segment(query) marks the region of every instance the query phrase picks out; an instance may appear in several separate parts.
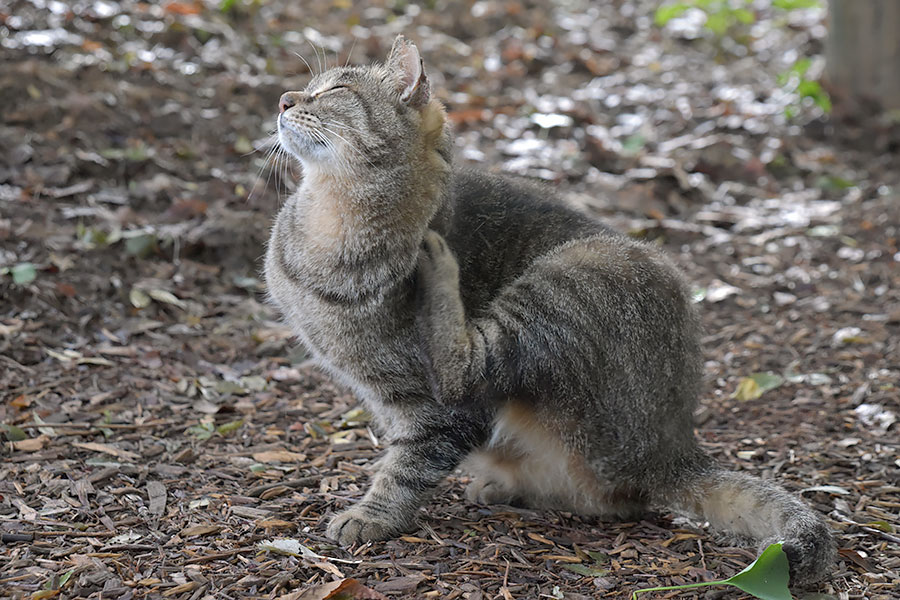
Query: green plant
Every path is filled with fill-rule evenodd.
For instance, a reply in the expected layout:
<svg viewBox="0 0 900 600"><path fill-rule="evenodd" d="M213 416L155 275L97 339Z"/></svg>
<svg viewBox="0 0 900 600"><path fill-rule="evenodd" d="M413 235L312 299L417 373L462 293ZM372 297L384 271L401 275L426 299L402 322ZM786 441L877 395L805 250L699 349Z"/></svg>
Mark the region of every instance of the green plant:
<svg viewBox="0 0 900 600"><path fill-rule="evenodd" d="M682 0L664 4L657 9L654 16L655 24L661 27L693 8L703 11L706 16L704 27L720 38L728 35L740 41L734 34L737 28L742 25L750 25L756 22L756 15L752 8L753 0ZM821 0L772 0L772 7L785 11L813 8L821 5Z"/></svg>
<svg viewBox="0 0 900 600"><path fill-rule="evenodd" d="M699 9L706 15L705 28L713 33L719 44L725 37L746 46L751 41L742 27L756 22L756 13L752 10L753 0L681 0L664 4L657 9L654 17L656 25L661 27L691 9ZM812 63L811 59L804 57L799 59L785 72L778 76L778 84L787 92L795 95L797 100L786 107L785 116L789 119L797 115L802 104L808 99L826 113L830 112L832 105L829 95L817 80L807 76ZM771 8L785 12L822 6L822 0L771 0ZM786 26L786 21L782 21L781 26Z"/></svg>
<svg viewBox="0 0 900 600"><path fill-rule="evenodd" d="M237 430L244 424L243 418L238 420L229 422L216 427L214 423L210 422L202 422L196 425L189 427L186 431L187 434L192 436L199 441L205 441L211 438L215 435L225 437Z"/></svg>
<svg viewBox="0 0 900 600"><path fill-rule="evenodd" d="M0 275L11 274L14 283L19 286L24 286L32 282L36 278L37 274L36 266L32 263L28 262L24 262L11 266L13 267L4 267L0 268Z"/></svg>
<svg viewBox="0 0 900 600"><path fill-rule="evenodd" d="M831 111L832 105L830 97L818 81L810 79L807 75L812 63L810 58L804 57L799 59L785 72L780 74L777 80L779 85L787 92L796 94L800 102L809 97L812 102L826 113ZM798 107L792 104L785 109L785 116L790 119L798 113Z"/></svg>
<svg viewBox="0 0 900 600"><path fill-rule="evenodd" d="M655 12L654 19L657 26L663 26L673 19L681 15L691 8L701 9L706 15L705 27L717 36L723 37L737 25L748 25L754 23L756 19L754 12L748 8L753 0L681 0L683 1L661 5Z"/></svg>
<svg viewBox="0 0 900 600"><path fill-rule="evenodd" d="M772 0L772 6L784 10L806 9L821 6L821 0Z"/></svg>
<svg viewBox="0 0 900 600"><path fill-rule="evenodd" d="M735 587L761 600L791 600L792 598L787 586L789 579L789 567L786 555L782 549L782 543L780 542L768 546L755 561L739 573L728 579L675 586L649 588L635 591L632 596L632 600L637 600L637 594L652 591L662 591L686 589L710 586L727 585Z"/></svg>

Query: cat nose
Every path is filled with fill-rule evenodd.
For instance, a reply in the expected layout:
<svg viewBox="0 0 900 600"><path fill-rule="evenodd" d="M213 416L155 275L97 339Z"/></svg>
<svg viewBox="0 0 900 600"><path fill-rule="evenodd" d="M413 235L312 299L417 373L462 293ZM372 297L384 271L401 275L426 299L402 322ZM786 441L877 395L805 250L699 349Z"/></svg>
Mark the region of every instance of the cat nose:
<svg viewBox="0 0 900 600"><path fill-rule="evenodd" d="M285 92L281 97L279 103L279 108L281 113L294 106L300 101L300 92Z"/></svg>

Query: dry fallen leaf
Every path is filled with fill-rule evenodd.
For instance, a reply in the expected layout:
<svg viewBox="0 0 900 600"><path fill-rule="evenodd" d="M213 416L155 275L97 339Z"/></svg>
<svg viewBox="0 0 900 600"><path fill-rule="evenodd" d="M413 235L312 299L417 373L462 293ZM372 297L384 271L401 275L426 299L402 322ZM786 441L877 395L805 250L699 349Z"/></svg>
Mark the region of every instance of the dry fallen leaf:
<svg viewBox="0 0 900 600"><path fill-rule="evenodd" d="M361 584L358 580L350 578L331 582L280 596L277 600L388 600L388 597Z"/></svg>
<svg viewBox="0 0 900 600"><path fill-rule="evenodd" d="M271 451L265 451L252 454L252 458L258 462L265 463L290 462L299 462L305 460L306 456L303 454L292 452L285 450L275 450Z"/></svg>
<svg viewBox="0 0 900 600"><path fill-rule="evenodd" d="M92 442L88 442L84 443L80 442L72 442L73 446L85 449L108 454L121 458L134 461L140 458L138 454L128 451L119 449L107 444Z"/></svg>
<svg viewBox="0 0 900 600"><path fill-rule="evenodd" d="M292 522L276 519L266 519L257 522L256 525L261 528L266 529L290 529L294 528L298 525Z"/></svg>
<svg viewBox="0 0 900 600"><path fill-rule="evenodd" d="M196 525L194 526L188 527L180 531L179 535L183 538L206 535L210 534L217 533L223 529L223 527L218 525Z"/></svg>
<svg viewBox="0 0 900 600"><path fill-rule="evenodd" d="M183 584L176 586L165 591L162 595L165 597L170 597L192 591L200 585L197 581L190 581Z"/></svg>
<svg viewBox="0 0 900 600"><path fill-rule="evenodd" d="M13 448L20 451L30 452L34 452L42 449L49 440L48 435L42 435L35 438L11 442L10 442Z"/></svg>

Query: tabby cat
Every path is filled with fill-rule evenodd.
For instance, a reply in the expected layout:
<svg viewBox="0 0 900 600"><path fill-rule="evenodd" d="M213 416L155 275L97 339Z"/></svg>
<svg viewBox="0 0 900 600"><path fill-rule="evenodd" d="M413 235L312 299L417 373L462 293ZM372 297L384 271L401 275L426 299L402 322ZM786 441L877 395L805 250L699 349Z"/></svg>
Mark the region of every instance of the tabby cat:
<svg viewBox="0 0 900 600"><path fill-rule="evenodd" d="M304 181L278 213L264 264L270 296L319 365L363 400L390 444L363 500L332 519L327 534L344 545L384 539L408 530L442 478L462 464L475 474L466 494L473 503L518 502L613 518L636 516L651 507L665 507L708 522L721 530L767 543L783 540L795 583L819 579L835 559L832 537L822 518L795 496L757 478L724 470L702 451L694 437L692 419L702 377L698 319L682 276L659 250L618 233L566 206L545 188L505 178L451 167L451 134L442 105L433 98L418 49L400 35L384 65L337 67L314 76L305 90L286 92L279 101L278 140L303 165Z"/></svg>

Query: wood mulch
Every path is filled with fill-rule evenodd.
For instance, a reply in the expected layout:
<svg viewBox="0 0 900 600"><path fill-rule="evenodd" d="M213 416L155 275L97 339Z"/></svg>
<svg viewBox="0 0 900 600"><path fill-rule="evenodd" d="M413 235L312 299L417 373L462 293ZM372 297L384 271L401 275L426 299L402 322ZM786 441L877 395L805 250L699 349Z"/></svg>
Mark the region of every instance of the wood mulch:
<svg viewBox="0 0 900 600"><path fill-rule="evenodd" d="M433 10L404 3L302 3L277 0L223 12L217 3L98 2L57 13L40 3L14 1L0 12L0 27L9 29L0 46L0 267L32 263L35 280L17 284L7 272L0 279L0 598L323 598L321 584L356 579L353 597L480 598L625 598L638 588L713 580L735 574L755 558L755 551L670 514L649 514L639 522L609 523L560 512L473 505L464 500L465 473L448 478L422 513L419 528L398 539L344 550L323 537L328 518L361 497L381 446L353 397L310 367L265 299L258 271L271 216L295 178L284 163L256 178L266 153L246 154L263 142L280 92L302 86L309 74L292 52L314 54L304 39L346 58L355 35L354 63L378 59L403 27L416 36L457 129L460 160L549 179L575 203L633 234L662 243L695 284L706 329L707 380L696 430L706 449L732 468L779 481L827 516L839 539L840 561L812 598L900 598L900 225L898 127L885 120L838 125L811 114L797 125L764 110L784 51L821 53L821 12L782 28L762 10L776 47L756 63L735 59L724 72L702 41L688 42L652 25L653 2L612 2L582 7L587 21L541 2L448 2ZM742 379L757 373L774 373L783 383L754 400L734 395ZM678 597L740 597L740 593L709 588ZM295 540L296 556L275 551L272 540Z"/></svg>

